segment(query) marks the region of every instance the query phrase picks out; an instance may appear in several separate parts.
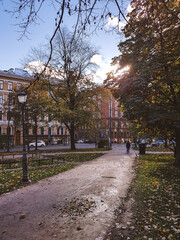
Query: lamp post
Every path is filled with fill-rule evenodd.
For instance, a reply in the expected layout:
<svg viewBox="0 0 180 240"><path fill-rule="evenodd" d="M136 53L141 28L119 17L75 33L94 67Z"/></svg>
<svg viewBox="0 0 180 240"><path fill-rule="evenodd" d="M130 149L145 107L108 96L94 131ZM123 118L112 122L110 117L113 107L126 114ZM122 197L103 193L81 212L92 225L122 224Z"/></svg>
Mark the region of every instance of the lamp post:
<svg viewBox="0 0 180 240"><path fill-rule="evenodd" d="M25 137L24 120L24 107L26 102L27 96L27 95L22 89L18 94L18 100L21 104L22 108L22 117L23 133L23 148L22 163L22 167L23 173L22 182L29 182L28 175L28 169L27 158L26 154L25 141Z"/></svg>
<svg viewBox="0 0 180 240"><path fill-rule="evenodd" d="M109 146L111 149L112 145L112 137L111 133L112 127L112 99L110 96L109 110Z"/></svg>

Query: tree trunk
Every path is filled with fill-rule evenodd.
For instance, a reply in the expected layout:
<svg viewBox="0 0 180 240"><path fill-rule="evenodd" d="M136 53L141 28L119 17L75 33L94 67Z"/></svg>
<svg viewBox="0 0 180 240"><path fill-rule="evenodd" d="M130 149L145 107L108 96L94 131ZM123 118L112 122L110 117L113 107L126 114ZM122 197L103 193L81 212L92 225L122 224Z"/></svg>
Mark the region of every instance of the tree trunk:
<svg viewBox="0 0 180 240"><path fill-rule="evenodd" d="M35 150L38 150L37 141L38 141L37 130L37 117L35 117L35 139L36 145L35 146Z"/></svg>
<svg viewBox="0 0 180 240"><path fill-rule="evenodd" d="M165 142L164 147L167 148L168 148L167 139L168 138L165 138Z"/></svg>
<svg viewBox="0 0 180 240"><path fill-rule="evenodd" d="M180 167L180 128L179 128L177 129L176 130L176 143L175 156L175 160L174 164L176 167Z"/></svg>
<svg viewBox="0 0 180 240"><path fill-rule="evenodd" d="M71 123L70 131L71 143L71 150L75 150L76 149L75 146L75 141L74 137L75 133L74 123Z"/></svg>

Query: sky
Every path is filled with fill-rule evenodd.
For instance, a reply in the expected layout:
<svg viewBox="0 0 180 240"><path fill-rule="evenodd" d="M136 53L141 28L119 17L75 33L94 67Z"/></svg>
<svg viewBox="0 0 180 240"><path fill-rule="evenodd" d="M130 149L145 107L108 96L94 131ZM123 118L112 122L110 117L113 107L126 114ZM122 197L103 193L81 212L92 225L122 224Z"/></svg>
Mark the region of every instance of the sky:
<svg viewBox="0 0 180 240"><path fill-rule="evenodd" d="M24 36L22 39L19 39L21 35L20 29L18 25L19 19L14 16L10 13L5 12L6 9L10 10L13 9L14 5L11 0L0 0L0 31L1 35L0 40L0 70L7 70L11 68L23 68L23 61L30 51L31 47L37 47L41 44L45 42L46 38L52 34L54 29L54 9L50 6L45 5L41 10L40 14L40 18L38 24L34 24L28 29L29 33L27 37ZM111 70L111 65L110 67L111 60L114 56L118 56L120 54L117 47L118 44L122 38L116 31L112 31L106 32L111 29L111 26L117 26L117 19L115 18L112 20L108 20L105 26L105 31L103 30L98 31L90 37L91 44L98 48L98 55L94 57L94 61L100 66L97 70L95 77L96 81L100 83L105 79L105 73ZM129 0L124 0L123 8L129 10ZM70 26L72 20L70 18L66 18L65 21L67 26ZM123 22L120 24L123 26Z"/></svg>

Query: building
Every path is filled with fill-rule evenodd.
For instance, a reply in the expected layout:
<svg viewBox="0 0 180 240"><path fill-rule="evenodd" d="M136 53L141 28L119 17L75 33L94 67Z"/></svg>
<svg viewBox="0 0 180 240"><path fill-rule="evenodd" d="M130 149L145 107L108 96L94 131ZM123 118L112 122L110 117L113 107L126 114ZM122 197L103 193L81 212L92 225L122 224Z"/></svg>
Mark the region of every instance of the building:
<svg viewBox="0 0 180 240"><path fill-rule="evenodd" d="M128 125L127 121L123 116L123 112L120 111L119 104L117 100L113 98L109 91L107 94L105 95L98 96L97 99L96 99L99 111L99 116L100 120L97 125L94 134L90 133L90 135L86 128L82 127L76 135L76 139L81 139L86 140L90 137L93 140L97 142L100 139L107 139L111 140L112 143L124 143L126 140L132 138L128 129Z"/></svg>
<svg viewBox="0 0 180 240"><path fill-rule="evenodd" d="M101 138L108 139L115 143L119 143L123 142L128 138L130 138L130 134L128 130L127 120L123 118L123 114L120 110L118 106L118 102L109 94L99 96L94 100L98 102L97 103L99 110L99 115L100 121L98 121L95 132L90 136L87 130L84 126L76 133L75 138L76 140L81 139L92 139L97 141ZM7 104L10 98L10 94L14 88L20 89L21 86L28 86L33 79L33 78L28 72L21 69L11 69L7 71L0 71L0 135L4 135L9 134L10 141L11 145L22 145L22 126L15 127L12 120L10 116L11 106ZM65 144L69 143L70 139L68 130L65 125L56 121L51 121L50 116L46 115L45 114L44 119L39 119L38 123L38 127L37 134L39 139L55 144L58 142ZM35 140L35 133L33 123L31 127L26 134L26 140L28 135L28 141L32 141Z"/></svg>
<svg viewBox="0 0 180 240"><path fill-rule="evenodd" d="M131 137L128 128L128 124L126 119L124 118L123 117L123 112L120 111L119 104L117 100L115 99L110 95L100 100L99 104L101 104L101 127L100 125L101 136L111 139L111 142L116 143L122 143L124 142Z"/></svg>
<svg viewBox="0 0 180 240"><path fill-rule="evenodd" d="M0 71L0 135L7 135L9 130L10 137L10 141L11 145L22 145L22 126L15 127L12 120L11 121L10 114L11 108L10 103L8 107L8 102L10 98L10 94L14 88L20 89L21 86L28 86L33 79L33 78L28 72L21 69L11 69L7 71ZM48 116L44 116L46 121L39 121L38 126L38 139L42 139L48 142L55 143L60 142L66 144L69 142L69 134L67 128L62 124L55 121L48 121ZM31 142L35 138L35 134L33 126L29 130L28 137Z"/></svg>

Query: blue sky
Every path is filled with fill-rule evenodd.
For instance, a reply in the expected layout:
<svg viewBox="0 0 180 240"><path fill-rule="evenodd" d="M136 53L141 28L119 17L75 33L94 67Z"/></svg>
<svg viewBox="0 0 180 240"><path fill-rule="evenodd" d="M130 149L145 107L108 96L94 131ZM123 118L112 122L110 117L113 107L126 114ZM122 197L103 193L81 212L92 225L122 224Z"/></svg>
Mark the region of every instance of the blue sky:
<svg viewBox="0 0 180 240"><path fill-rule="evenodd" d="M11 0L4 0L0 2L0 31L1 35L0 40L0 51L1 55L0 62L0 70L7 70L11 68L23 68L22 61L27 55L31 47L36 47L42 43L44 43L46 37L51 35L53 31L54 23L54 11L48 5L48 13L47 10L47 6L44 6L41 11L41 15L40 16L42 20L39 20L38 24L35 24L30 27L29 30L28 38L24 37L20 40L18 40L21 35L19 27L17 26L18 20L9 13L7 13L3 10L8 9L12 9L13 4L12 4ZM98 59L100 60L101 68L100 67L99 72L100 76L106 67L107 70L107 65L109 65L112 57L119 55L117 45L120 41L120 37L117 33L113 32L105 33L105 31L99 31L90 38L92 44L98 48L100 55ZM126 9L129 1L127 0L124 6ZM70 19L66 20L67 25L70 24L69 20ZM114 24L113 22L109 22L110 25Z"/></svg>

